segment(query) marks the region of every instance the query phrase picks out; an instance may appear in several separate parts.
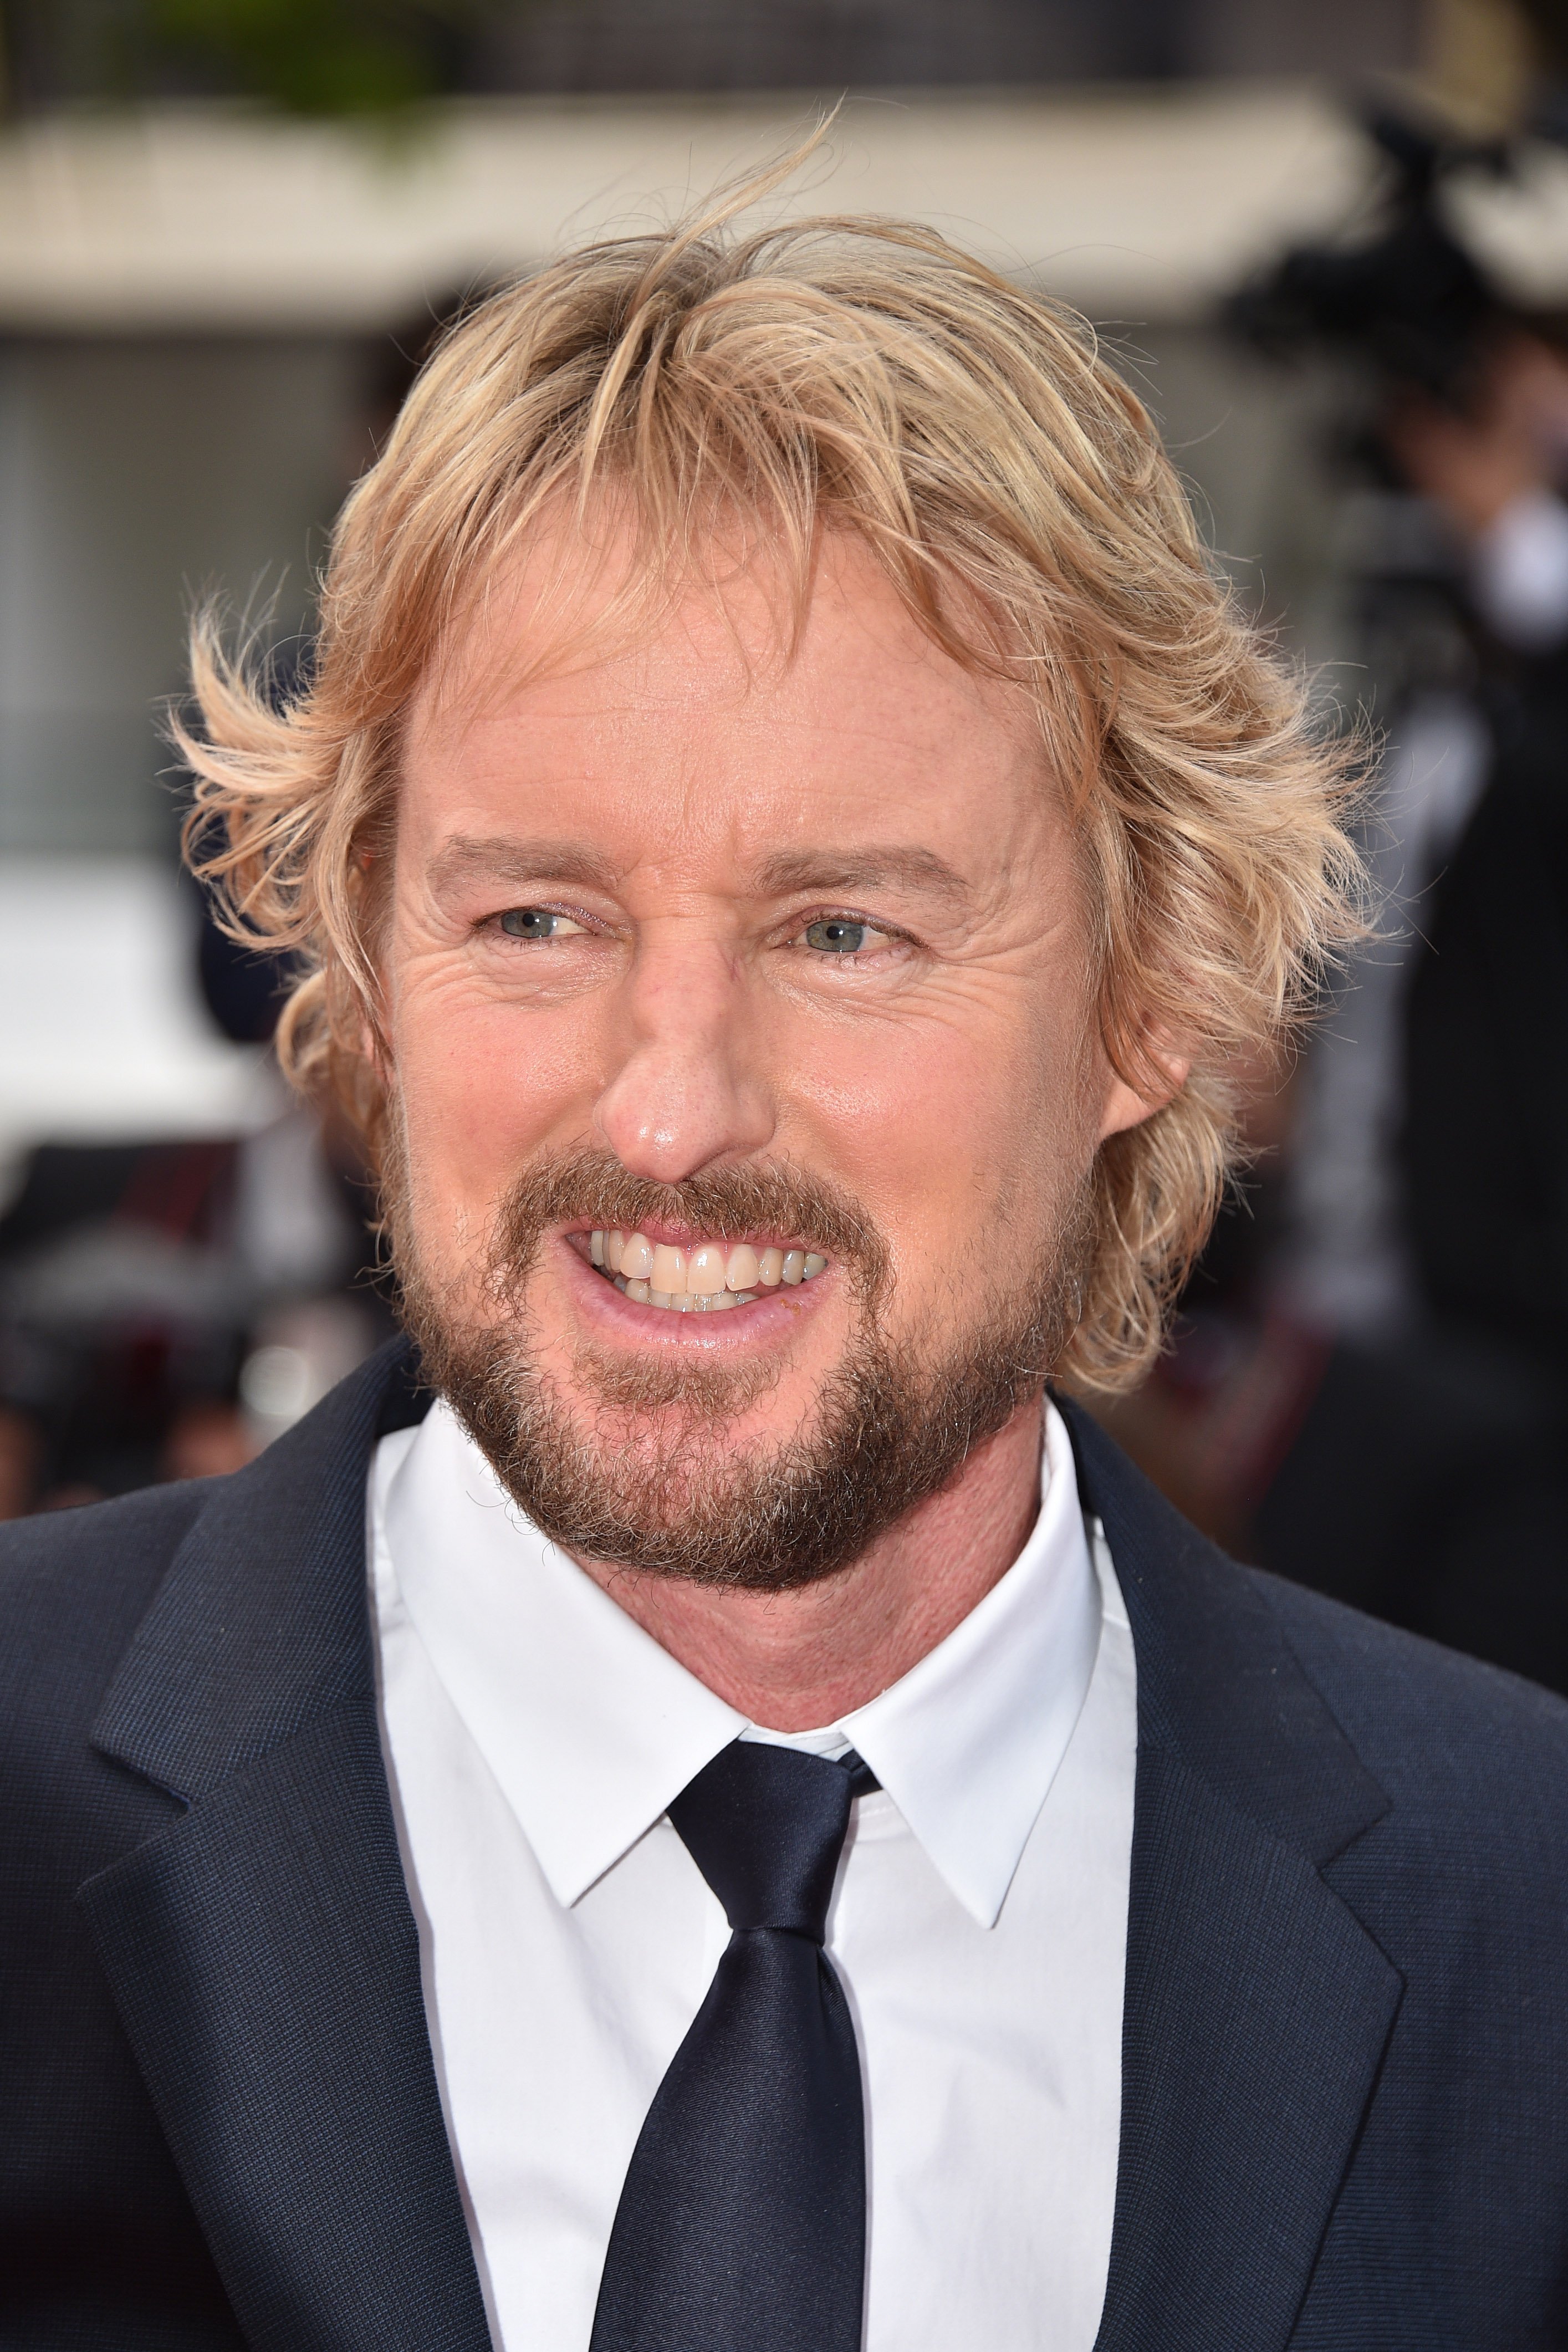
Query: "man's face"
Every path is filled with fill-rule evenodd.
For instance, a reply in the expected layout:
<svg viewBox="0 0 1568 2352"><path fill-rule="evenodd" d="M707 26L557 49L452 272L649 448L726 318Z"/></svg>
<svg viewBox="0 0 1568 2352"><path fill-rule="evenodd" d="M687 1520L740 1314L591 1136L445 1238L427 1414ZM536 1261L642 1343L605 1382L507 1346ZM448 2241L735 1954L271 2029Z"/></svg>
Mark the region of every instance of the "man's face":
<svg viewBox="0 0 1568 2352"><path fill-rule="evenodd" d="M582 1555L756 1584L783 1584L838 1568L1035 1392L1071 1311L1073 1226L1097 1140L1145 1109L1110 1073L1095 1037L1087 912L1065 816L1022 698L951 661L915 626L874 564L849 542L830 541L799 643L780 651L776 583L695 589L632 643L611 637L541 664L527 580L419 699L408 732L383 977L396 1133L396 1238L415 1328L447 1387L535 1518ZM621 1233L622 1272L594 1265L594 1232Z"/></svg>

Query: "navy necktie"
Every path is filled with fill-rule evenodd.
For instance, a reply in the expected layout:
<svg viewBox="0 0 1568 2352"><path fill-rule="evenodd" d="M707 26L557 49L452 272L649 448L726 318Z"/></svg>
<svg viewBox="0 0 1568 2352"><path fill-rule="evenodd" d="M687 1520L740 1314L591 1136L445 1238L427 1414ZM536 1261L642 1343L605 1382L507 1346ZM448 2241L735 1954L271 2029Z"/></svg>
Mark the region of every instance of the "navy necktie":
<svg viewBox="0 0 1568 2352"><path fill-rule="evenodd" d="M865 2180L862 2097L856 2039L843 1990L823 1948L826 1916L853 1797L878 1784L856 1756L838 1762L760 1742L734 1742L669 1807L670 1817L727 1916L733 1934L704 2003L661 2084L632 2158L610 2241L591 2336L591 2352L860 2352L865 2260Z"/></svg>

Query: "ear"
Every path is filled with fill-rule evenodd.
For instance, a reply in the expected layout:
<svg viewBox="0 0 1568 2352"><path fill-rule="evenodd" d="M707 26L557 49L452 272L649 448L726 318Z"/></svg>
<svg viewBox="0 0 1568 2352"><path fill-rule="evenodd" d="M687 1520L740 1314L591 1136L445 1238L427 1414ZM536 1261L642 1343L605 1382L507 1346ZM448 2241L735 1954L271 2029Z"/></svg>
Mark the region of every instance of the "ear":
<svg viewBox="0 0 1568 2352"><path fill-rule="evenodd" d="M1147 1070L1136 1086L1125 1079L1107 1062L1097 1141L1140 1125L1172 1100L1186 1080L1191 1069L1191 1055L1181 1052L1170 1040L1151 1038L1145 1040L1144 1056Z"/></svg>

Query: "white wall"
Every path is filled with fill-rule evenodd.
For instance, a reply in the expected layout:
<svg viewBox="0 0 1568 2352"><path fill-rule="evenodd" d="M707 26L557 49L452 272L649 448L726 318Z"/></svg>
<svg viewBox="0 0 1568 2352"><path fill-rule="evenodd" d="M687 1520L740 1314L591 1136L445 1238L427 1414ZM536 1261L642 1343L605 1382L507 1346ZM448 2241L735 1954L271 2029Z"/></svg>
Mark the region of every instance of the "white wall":
<svg viewBox="0 0 1568 2352"><path fill-rule="evenodd" d="M98 1142L246 1132L277 1116L285 1100L281 1084L260 1049L234 1047L217 1036L206 1020L193 983L193 912L167 864L148 857L12 857L0 859L0 1205L29 1146L41 1140Z"/></svg>
<svg viewBox="0 0 1568 2352"><path fill-rule="evenodd" d="M347 472L355 350L340 339L16 340L0 347L0 852L153 850L172 835L168 794L155 782L168 757L158 737L159 704L182 683L184 621L193 597L217 584L238 604L265 588L280 589L279 621L294 628L308 608L309 575Z"/></svg>

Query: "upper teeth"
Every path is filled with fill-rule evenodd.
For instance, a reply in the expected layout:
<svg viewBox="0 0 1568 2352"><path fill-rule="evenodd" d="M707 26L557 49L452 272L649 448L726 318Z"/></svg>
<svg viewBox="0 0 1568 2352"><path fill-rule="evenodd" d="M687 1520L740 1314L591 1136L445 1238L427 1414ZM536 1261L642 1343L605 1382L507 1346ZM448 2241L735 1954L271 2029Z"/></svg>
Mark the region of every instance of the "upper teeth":
<svg viewBox="0 0 1568 2352"><path fill-rule="evenodd" d="M749 1300L760 1288L799 1284L821 1273L826 1256L796 1249L706 1241L688 1248L652 1242L640 1232L627 1233L621 1229L594 1229L591 1235L591 1259L633 1298L685 1311L728 1307Z"/></svg>

